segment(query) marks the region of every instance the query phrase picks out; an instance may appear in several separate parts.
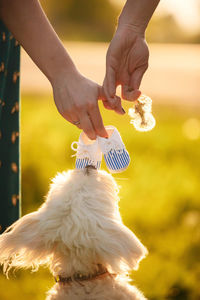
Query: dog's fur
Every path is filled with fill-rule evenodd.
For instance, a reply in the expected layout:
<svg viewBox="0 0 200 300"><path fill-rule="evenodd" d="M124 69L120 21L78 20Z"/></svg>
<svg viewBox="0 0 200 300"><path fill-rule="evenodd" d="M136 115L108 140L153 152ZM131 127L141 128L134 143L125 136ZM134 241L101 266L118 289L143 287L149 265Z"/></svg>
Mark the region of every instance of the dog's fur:
<svg viewBox="0 0 200 300"><path fill-rule="evenodd" d="M100 264L110 272L94 279L80 282L74 281L65 284L57 283L48 293L47 300L82 300L145 300L144 296L134 287L129 284L126 276L127 272L138 267L139 262L147 253L146 249L137 238L122 222L118 207L118 187L112 176L105 172L88 168L84 170L72 170L58 174L53 180L45 202L37 211L26 215L16 222L0 236L0 262L3 266L3 270L7 275L11 268L37 268L41 265L47 265L54 276L72 277L76 273L86 275L96 273ZM115 272L116 276L108 275Z"/></svg>

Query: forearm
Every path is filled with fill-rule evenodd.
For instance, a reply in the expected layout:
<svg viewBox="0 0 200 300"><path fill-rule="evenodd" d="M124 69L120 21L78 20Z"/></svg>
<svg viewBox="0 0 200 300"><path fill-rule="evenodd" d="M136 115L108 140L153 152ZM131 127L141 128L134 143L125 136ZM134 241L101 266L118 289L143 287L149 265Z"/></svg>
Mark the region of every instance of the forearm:
<svg viewBox="0 0 200 300"><path fill-rule="evenodd" d="M0 17L8 28L23 47L35 63L51 82L53 81L56 76L63 72L69 72L74 69L75 71L75 66L49 22L42 9L39 2L36 0L0 0Z"/></svg>
<svg viewBox="0 0 200 300"><path fill-rule="evenodd" d="M127 1L123 9L119 18L118 26L121 26L125 25L132 26L139 33L144 33L147 26L159 2L159 0L127 0Z"/></svg>

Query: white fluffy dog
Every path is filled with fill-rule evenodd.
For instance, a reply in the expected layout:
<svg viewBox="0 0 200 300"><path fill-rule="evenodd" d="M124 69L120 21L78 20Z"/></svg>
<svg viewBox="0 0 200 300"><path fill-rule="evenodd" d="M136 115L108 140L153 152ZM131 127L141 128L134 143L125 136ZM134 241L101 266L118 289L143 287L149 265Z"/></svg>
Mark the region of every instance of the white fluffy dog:
<svg viewBox="0 0 200 300"><path fill-rule="evenodd" d="M146 299L136 288L128 284L126 273L132 269L137 269L139 261L147 254L147 250L136 237L122 222L118 208L118 187L111 175L104 171L98 171L89 167L84 170L72 170L58 174L53 180L45 202L37 211L26 215L16 222L0 236L0 263L7 274L11 268L32 268L36 269L41 265L48 265L57 282L49 292L46 299L51 300L140 300Z"/></svg>

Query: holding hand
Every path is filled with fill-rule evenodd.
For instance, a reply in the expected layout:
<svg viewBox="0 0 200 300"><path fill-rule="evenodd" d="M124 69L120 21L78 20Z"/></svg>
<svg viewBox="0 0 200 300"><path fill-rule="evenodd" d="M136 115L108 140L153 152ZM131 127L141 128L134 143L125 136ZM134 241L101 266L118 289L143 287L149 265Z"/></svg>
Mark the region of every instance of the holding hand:
<svg viewBox="0 0 200 300"><path fill-rule="evenodd" d="M115 110L116 104L113 98L116 92L116 87L121 84L122 90L121 96L126 100L133 101L137 99L140 95L139 87L143 76L148 67L149 51L144 37L146 28L151 17L159 2L159 0L127 0L123 9L119 17L117 30L111 42L107 53L106 64L106 74L103 86L105 95L107 99L104 100L104 105L106 108ZM118 108L119 104L117 104Z"/></svg>
<svg viewBox="0 0 200 300"><path fill-rule="evenodd" d="M52 83L55 104L59 112L64 118L84 131L91 140L96 139L97 134L102 137L108 137L107 133L103 124L102 118L99 109L98 105L98 101L101 97L101 87L94 82L84 77L75 69L74 69L69 72L68 69L66 73L62 73L53 80Z"/></svg>
<svg viewBox="0 0 200 300"><path fill-rule="evenodd" d="M106 73L103 85L104 92L107 99L107 101L104 101L104 106L107 108L114 109L114 103L113 98L116 92L116 87L121 84L122 90L121 94L122 98L126 100L133 101L137 99L140 95L139 87L143 76L145 72L148 67L148 62L149 54L148 47L144 38L144 35L136 32L134 26L126 24L118 27L118 28L111 42L107 52L106 63Z"/></svg>

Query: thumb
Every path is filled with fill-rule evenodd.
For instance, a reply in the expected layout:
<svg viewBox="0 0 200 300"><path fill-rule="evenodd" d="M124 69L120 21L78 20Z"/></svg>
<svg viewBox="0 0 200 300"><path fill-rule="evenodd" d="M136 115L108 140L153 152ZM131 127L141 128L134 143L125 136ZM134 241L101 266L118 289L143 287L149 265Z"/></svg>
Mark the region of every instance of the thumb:
<svg viewBox="0 0 200 300"><path fill-rule="evenodd" d="M122 86L122 94L123 98L129 101L133 101L137 100L141 93L139 90L139 89L141 82L143 76L147 68L146 64L145 66L142 66L136 69L135 70L132 74L130 79L128 87L127 85Z"/></svg>
<svg viewBox="0 0 200 300"><path fill-rule="evenodd" d="M122 88L122 98L129 101L134 101L138 99L141 94L140 90L136 89L134 90L131 86L123 85Z"/></svg>

